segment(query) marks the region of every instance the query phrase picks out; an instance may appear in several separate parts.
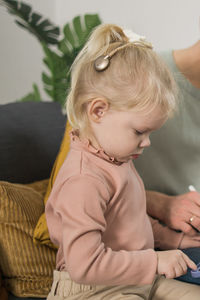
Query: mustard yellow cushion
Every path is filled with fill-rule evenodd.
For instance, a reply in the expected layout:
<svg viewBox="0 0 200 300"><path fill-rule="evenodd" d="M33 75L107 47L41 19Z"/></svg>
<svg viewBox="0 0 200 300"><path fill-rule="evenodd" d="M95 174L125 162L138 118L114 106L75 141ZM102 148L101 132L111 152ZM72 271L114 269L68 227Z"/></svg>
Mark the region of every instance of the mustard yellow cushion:
<svg viewBox="0 0 200 300"><path fill-rule="evenodd" d="M44 203L45 205L50 193L53 185L59 170L63 163L66 157L69 150L70 144L70 134L69 134L72 128L71 127L69 123L67 121L67 123L64 136L61 145L59 152L53 167L49 181L48 187L44 198ZM50 239L46 221L45 215L44 211L40 217L35 228L34 233L34 242L46 245L52 248L57 248L53 244Z"/></svg>
<svg viewBox="0 0 200 300"><path fill-rule="evenodd" d="M44 209L43 196L47 188L48 181L47 180L28 185L24 185L16 184L0 181L0 267L6 288L10 292L19 297L46 297L51 287L52 281L52 274L55 267L55 263L56 251L44 245L35 245L33 242L33 232L37 222Z"/></svg>

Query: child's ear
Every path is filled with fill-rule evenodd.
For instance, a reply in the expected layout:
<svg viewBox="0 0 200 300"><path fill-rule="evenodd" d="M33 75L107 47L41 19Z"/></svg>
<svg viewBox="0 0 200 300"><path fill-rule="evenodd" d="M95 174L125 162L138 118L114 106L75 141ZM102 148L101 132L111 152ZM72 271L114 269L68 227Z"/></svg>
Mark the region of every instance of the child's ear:
<svg viewBox="0 0 200 300"><path fill-rule="evenodd" d="M98 98L93 100L89 103L87 111L89 119L90 119L95 122L100 122L105 113L108 111L109 107L109 105L106 99L105 99Z"/></svg>

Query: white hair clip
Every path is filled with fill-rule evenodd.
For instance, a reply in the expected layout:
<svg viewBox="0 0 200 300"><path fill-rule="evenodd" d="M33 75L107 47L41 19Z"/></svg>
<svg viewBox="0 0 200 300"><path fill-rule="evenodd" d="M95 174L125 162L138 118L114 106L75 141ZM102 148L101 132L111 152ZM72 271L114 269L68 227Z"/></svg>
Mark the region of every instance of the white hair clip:
<svg viewBox="0 0 200 300"><path fill-rule="evenodd" d="M137 44L142 44L150 48L153 48L152 44L147 41L145 36L142 36L135 33L132 30L128 29L123 29L123 31L126 36L129 40L129 42Z"/></svg>
<svg viewBox="0 0 200 300"><path fill-rule="evenodd" d="M131 42L145 41L147 39L143 36L141 36L133 32L132 30L128 29L123 29L124 34L128 37L130 43Z"/></svg>

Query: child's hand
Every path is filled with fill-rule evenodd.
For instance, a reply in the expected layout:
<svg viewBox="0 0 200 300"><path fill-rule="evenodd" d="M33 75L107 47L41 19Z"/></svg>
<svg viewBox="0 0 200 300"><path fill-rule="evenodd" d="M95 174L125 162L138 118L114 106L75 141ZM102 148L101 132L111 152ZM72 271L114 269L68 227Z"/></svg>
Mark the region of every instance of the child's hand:
<svg viewBox="0 0 200 300"><path fill-rule="evenodd" d="M167 251L156 251L158 258L157 273L161 275L165 275L167 279L168 278L173 278L178 277L186 273L188 267L194 270L198 269L197 268L196 264L186 255L180 250L171 250Z"/></svg>
<svg viewBox="0 0 200 300"><path fill-rule="evenodd" d="M194 236L190 236L185 234L183 237L183 238L179 246L180 249L191 248L196 247L200 247L200 234L198 233Z"/></svg>

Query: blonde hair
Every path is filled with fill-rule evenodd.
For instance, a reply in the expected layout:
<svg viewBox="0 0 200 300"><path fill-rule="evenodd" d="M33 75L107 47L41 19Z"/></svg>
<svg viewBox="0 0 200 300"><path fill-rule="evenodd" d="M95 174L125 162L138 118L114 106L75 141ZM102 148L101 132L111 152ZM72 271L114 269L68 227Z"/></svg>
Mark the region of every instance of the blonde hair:
<svg viewBox="0 0 200 300"><path fill-rule="evenodd" d="M71 89L67 98L67 111L68 119L74 129L78 129L81 133L89 129L89 122L87 114L87 104L94 99L98 97L106 99L111 109L120 110L126 110L133 109L137 110L154 109L158 104L162 109L164 114L168 116L173 113L176 107L176 86L172 76L165 64L154 51L144 44L139 42L135 43L131 43L120 26L109 24L105 24L97 27L92 33L88 41L75 60L72 66L71 81ZM94 67L95 60L102 55L109 55L113 50L115 53L110 60L110 65L105 70L98 72Z"/></svg>

